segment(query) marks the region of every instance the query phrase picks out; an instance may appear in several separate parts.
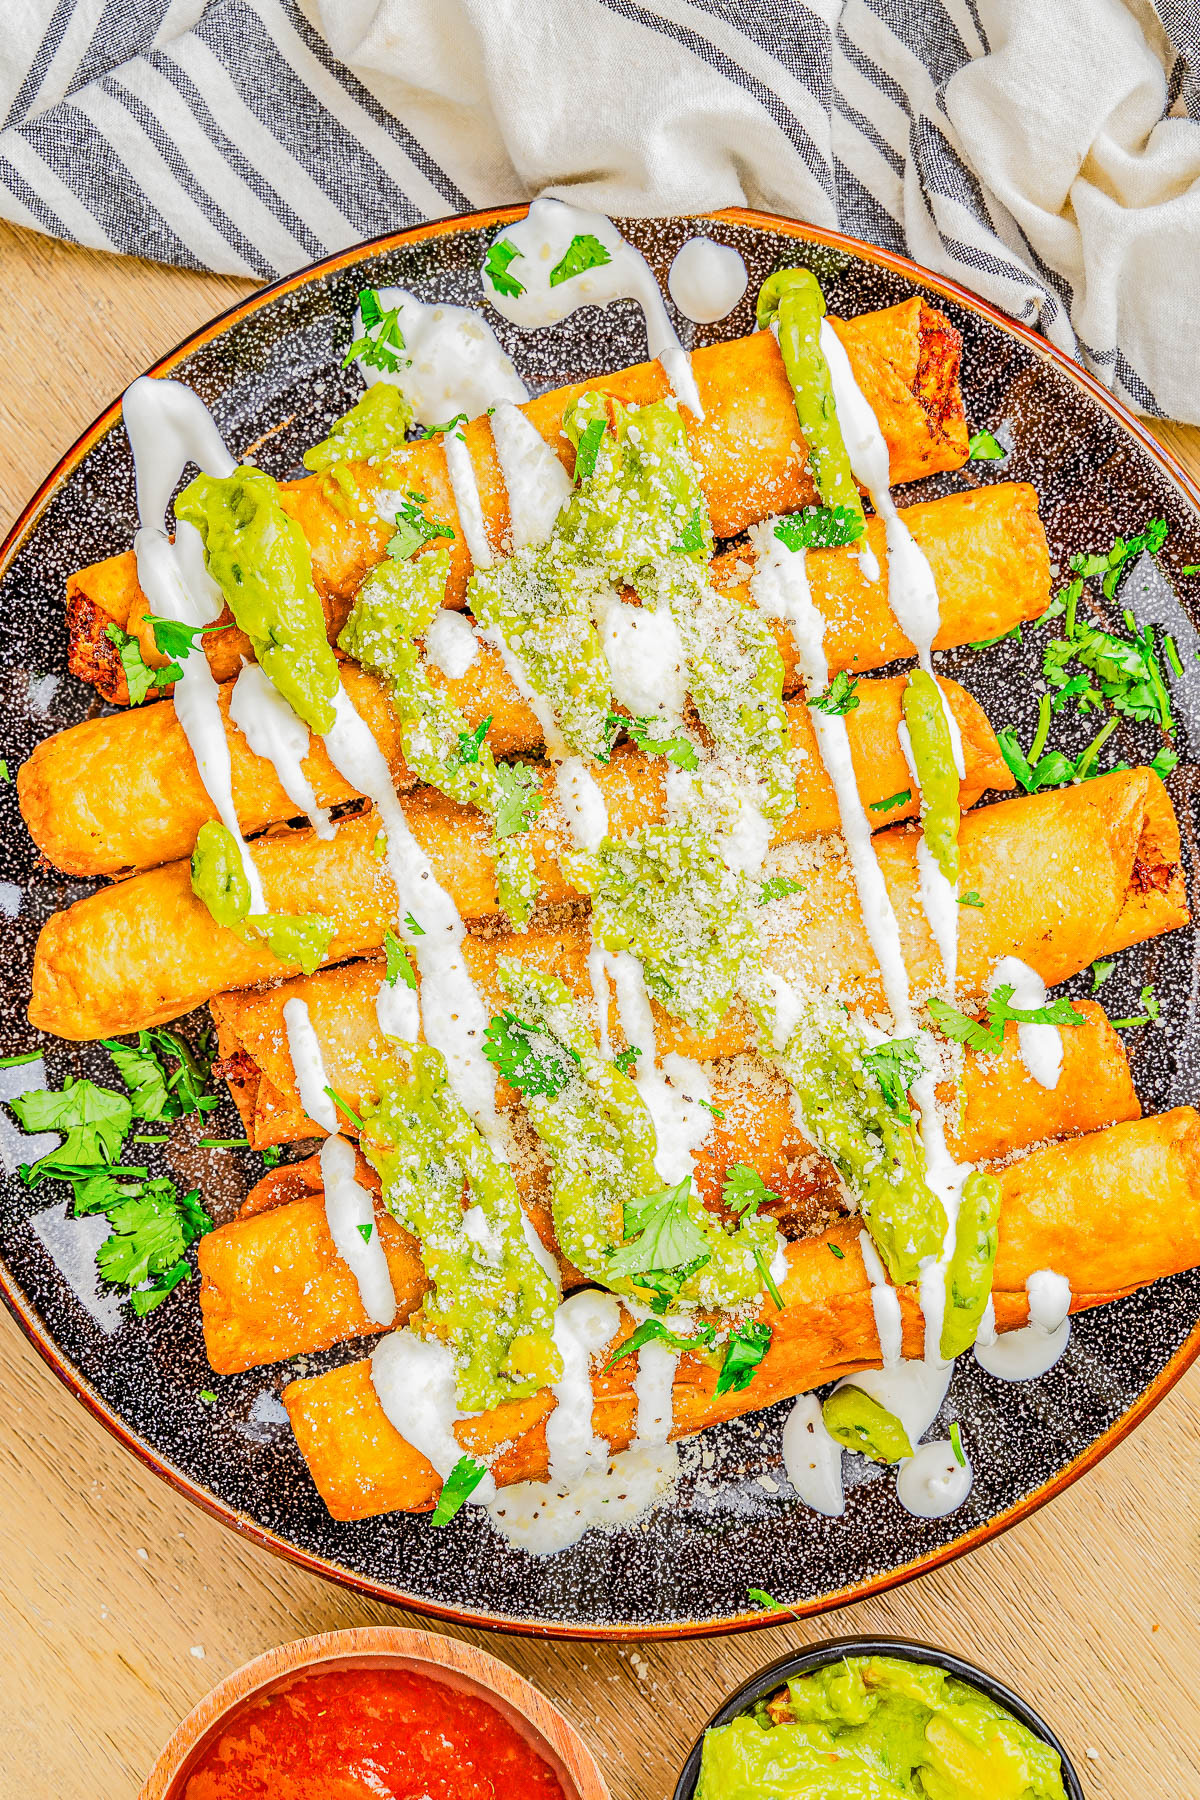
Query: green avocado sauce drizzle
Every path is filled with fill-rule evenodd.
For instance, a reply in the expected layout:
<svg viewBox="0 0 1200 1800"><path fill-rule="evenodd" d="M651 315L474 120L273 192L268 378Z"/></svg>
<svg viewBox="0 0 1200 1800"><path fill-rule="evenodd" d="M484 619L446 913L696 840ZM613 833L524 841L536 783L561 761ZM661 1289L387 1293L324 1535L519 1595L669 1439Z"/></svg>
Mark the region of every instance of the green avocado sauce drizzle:
<svg viewBox="0 0 1200 1800"><path fill-rule="evenodd" d="M247 945L263 940L281 962L298 964L304 975L311 975L321 963L337 931L333 921L319 914L295 915L251 914L251 897L236 839L226 826L217 821L208 821L199 830L191 862L191 891L204 903L215 922L231 930Z"/></svg>
<svg viewBox="0 0 1200 1800"><path fill-rule="evenodd" d="M776 1249L776 1225L771 1217L746 1211L732 1233L705 1207L689 1181L662 1190L655 1166L656 1136L651 1116L633 1081L599 1053L583 1009L560 980L507 958L499 964L501 985L513 1007L490 1027L488 1053L523 1096L531 1121L550 1158L555 1235L566 1257L585 1275L615 1292L652 1303L656 1311L685 1304L729 1311L758 1303L766 1287L763 1270Z"/></svg>
<svg viewBox="0 0 1200 1800"><path fill-rule="evenodd" d="M943 698L935 678L921 667L910 672L902 700L903 716L907 727L921 795L921 822L924 838L944 877L956 889L959 871L958 836L961 817L959 776Z"/></svg>
<svg viewBox="0 0 1200 1800"><path fill-rule="evenodd" d="M955 1248L946 1271L946 1303L940 1345L941 1356L948 1361L967 1351L976 1341L979 1325L991 1293L998 1246L998 1224L1001 1201L1000 1183L992 1173L975 1169L964 1182L956 1228Z"/></svg>
<svg viewBox="0 0 1200 1800"><path fill-rule="evenodd" d="M776 326L780 351L792 390L799 425L806 443L814 483L825 507L839 506L862 523L863 510L838 421L830 374L819 340L820 324L826 310L824 298L815 276L805 268L779 270L763 283L757 300L756 319L760 330Z"/></svg>
<svg viewBox="0 0 1200 1800"><path fill-rule="evenodd" d="M476 806L490 819L500 905L512 924L526 925L536 900L539 882L527 832L543 806L540 785L534 770L523 763L497 763L486 743L441 686L434 686L419 643L442 605L450 563L449 551L439 547L411 561L390 560L376 567L363 582L338 642L341 648L386 682L400 726L405 759L414 774L458 802Z"/></svg>
<svg viewBox="0 0 1200 1800"><path fill-rule="evenodd" d="M203 540L208 571L221 590L239 627L250 638L263 671L310 729L321 735L334 726L334 699L339 687L337 660L328 641L325 615L313 581L310 550L301 528L281 506L277 482L258 468L240 467L226 478L199 475L181 494L174 505L177 519L194 525Z"/></svg>
<svg viewBox="0 0 1200 1800"><path fill-rule="evenodd" d="M1059 1755L998 1703L937 1667L891 1657L847 1657L789 1681L781 1692L705 1735L695 1800L741 1800L770 1795L775 1800L1066 1800Z"/></svg>
<svg viewBox="0 0 1200 1800"><path fill-rule="evenodd" d="M520 1198L509 1166L496 1156L450 1087L444 1058L431 1047L391 1045L393 1055L377 1070L379 1100L364 1110L360 1147L382 1180L384 1205L420 1243L421 1260L432 1284L415 1327L446 1342L455 1357L457 1395L464 1412L476 1412L533 1395L562 1376L562 1360L552 1334L558 1295L526 1239ZM475 1229L469 1235L463 1220L471 1212Z"/></svg>

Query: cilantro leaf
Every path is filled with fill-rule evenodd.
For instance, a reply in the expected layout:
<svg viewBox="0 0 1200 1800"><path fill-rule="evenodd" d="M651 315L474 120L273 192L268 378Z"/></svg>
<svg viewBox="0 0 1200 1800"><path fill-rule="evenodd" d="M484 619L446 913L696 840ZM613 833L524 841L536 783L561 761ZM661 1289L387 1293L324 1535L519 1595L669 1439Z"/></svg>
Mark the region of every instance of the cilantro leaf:
<svg viewBox="0 0 1200 1800"><path fill-rule="evenodd" d="M659 721L652 717L631 718L621 714L609 713L606 720L607 728L614 733L622 727L639 749L650 755L661 755L682 769L690 771L700 766L696 750L690 739L681 734L665 738L654 734Z"/></svg>
<svg viewBox="0 0 1200 1800"><path fill-rule="evenodd" d="M399 308L383 309L377 289L361 289L357 298L365 334L352 342L342 362L344 368L354 361L395 374L406 360L400 354L405 348L405 341L399 325Z"/></svg>
<svg viewBox="0 0 1200 1800"><path fill-rule="evenodd" d="M262 1156L264 1167L269 1170L278 1166L282 1159L282 1148L276 1144L263 1149Z"/></svg>
<svg viewBox="0 0 1200 1800"><path fill-rule="evenodd" d="M757 900L757 905L764 906L777 899L804 891L804 884L786 876L781 875L769 878L762 882Z"/></svg>
<svg viewBox="0 0 1200 1800"><path fill-rule="evenodd" d="M206 626L190 625L174 619L147 614L147 622L151 627L156 647L160 654L172 658L186 658L196 646L198 636L229 629L230 624L214 624Z"/></svg>
<svg viewBox="0 0 1200 1800"><path fill-rule="evenodd" d="M365 1243L369 1243L374 1230L374 1223L359 1223L356 1228Z"/></svg>
<svg viewBox="0 0 1200 1800"><path fill-rule="evenodd" d="M495 765L493 827L496 837L502 839L518 835L528 830L543 809L544 799L537 773L525 763L501 763Z"/></svg>
<svg viewBox="0 0 1200 1800"><path fill-rule="evenodd" d="M772 1334L770 1326L757 1321L751 1321L736 1328L730 1335L715 1391L715 1398L729 1392L740 1392L749 1386L759 1365L771 1344Z"/></svg>
<svg viewBox="0 0 1200 1800"><path fill-rule="evenodd" d="M688 1280L711 1260L710 1255L706 1252L670 1270L658 1269L645 1271L637 1276L638 1285L652 1293L651 1308L655 1314L663 1314L676 1304L683 1286Z"/></svg>
<svg viewBox="0 0 1200 1800"><path fill-rule="evenodd" d="M721 1198L724 1205L741 1215L751 1211L758 1212L765 1203L779 1200L779 1195L764 1184L756 1170L746 1164L735 1164L728 1169L723 1183Z"/></svg>
<svg viewBox="0 0 1200 1800"><path fill-rule="evenodd" d="M1111 975L1115 967L1115 960L1110 959L1093 961L1091 969L1093 979L1092 994L1097 993Z"/></svg>
<svg viewBox="0 0 1200 1800"><path fill-rule="evenodd" d="M708 537L707 529L708 521L702 505L698 505L688 522L675 546L676 550L683 554L695 555L706 550Z"/></svg>
<svg viewBox="0 0 1200 1800"><path fill-rule="evenodd" d="M411 911L405 914L404 924L413 936L424 936L425 932L423 927L419 925Z"/></svg>
<svg viewBox="0 0 1200 1800"><path fill-rule="evenodd" d="M510 271L510 266L516 259L523 259L523 253L510 241L501 237L490 245L483 264L483 272L495 291L508 297L518 298L525 293L525 288Z"/></svg>
<svg viewBox="0 0 1200 1800"><path fill-rule="evenodd" d="M971 890L958 897L958 904L980 909L984 907L984 902L977 890Z"/></svg>
<svg viewBox="0 0 1200 1800"><path fill-rule="evenodd" d="M1007 454L1003 447L992 433L984 428L970 436L968 443L969 461L985 460L1005 460Z"/></svg>
<svg viewBox="0 0 1200 1800"><path fill-rule="evenodd" d="M978 1053L995 1053L1001 1046L1005 1024L1010 1021L1019 1024L1046 1024L1063 1027L1084 1025L1085 1019L1065 997L1036 1008L1019 1008L1011 1006L1012 984L1001 984L988 998L985 1023L972 1019L936 996L927 1001L928 1013L943 1035Z"/></svg>
<svg viewBox="0 0 1200 1800"><path fill-rule="evenodd" d="M747 1594L750 1601L764 1610L783 1611L788 1610L766 1591L751 1587L747 1589Z"/></svg>
<svg viewBox="0 0 1200 1800"><path fill-rule="evenodd" d="M1171 749L1165 747L1156 754L1149 765L1154 772L1162 779L1172 772L1178 764L1180 759L1178 753Z"/></svg>
<svg viewBox="0 0 1200 1800"><path fill-rule="evenodd" d="M630 1046L613 1057L613 1063L622 1074L632 1077L635 1063L642 1053L639 1047Z"/></svg>
<svg viewBox="0 0 1200 1800"><path fill-rule="evenodd" d="M870 803L869 810L877 812L886 812L908 803L912 798L911 789L904 789L878 802Z"/></svg>
<svg viewBox="0 0 1200 1800"><path fill-rule="evenodd" d="M431 1526L440 1528L450 1523L486 1474L486 1465L471 1456L465 1455L460 1458L444 1481L439 1498L430 1520Z"/></svg>
<svg viewBox="0 0 1200 1800"><path fill-rule="evenodd" d="M589 270L611 264L612 256L608 249L593 234L577 234L572 240L563 256L550 272L549 285L554 287Z"/></svg>
<svg viewBox="0 0 1200 1800"><path fill-rule="evenodd" d="M333 1102L336 1108L361 1131L365 1129L362 1119L330 1085L325 1085L323 1091Z"/></svg>
<svg viewBox="0 0 1200 1800"><path fill-rule="evenodd" d="M707 1240L690 1215L691 1179L690 1175L676 1186L662 1189L624 1205L625 1243L610 1255L608 1268L612 1276L637 1276L647 1273L661 1274L676 1271L700 1258L709 1259Z"/></svg>
<svg viewBox="0 0 1200 1800"><path fill-rule="evenodd" d="M97 1250L97 1267L104 1280L134 1288L154 1277L159 1278L150 1294L131 1295L131 1303L139 1316L153 1309L190 1271L183 1254L196 1239L212 1229L212 1221L200 1203L199 1189L178 1196L171 1180L158 1177L141 1184L139 1192L104 1208L114 1232Z"/></svg>
<svg viewBox="0 0 1200 1800"><path fill-rule="evenodd" d="M907 1092L922 1071L923 1066L915 1036L891 1041L864 1052L861 1059L864 1066L875 1078L886 1106L901 1119L908 1120L911 1116Z"/></svg>
<svg viewBox="0 0 1200 1800"><path fill-rule="evenodd" d="M863 537L865 528L862 516L850 509L837 505L806 508L803 512L781 518L776 524L774 534L789 550L798 551L813 548L832 548L848 546Z"/></svg>
<svg viewBox="0 0 1200 1800"><path fill-rule="evenodd" d="M1140 991L1139 1000L1143 1010L1140 1015L1128 1018L1110 1020L1110 1024L1115 1028L1131 1028L1143 1026L1157 1021L1160 1016L1161 1009L1153 984L1148 984Z"/></svg>
<svg viewBox="0 0 1200 1800"><path fill-rule="evenodd" d="M715 1343L715 1328L711 1325L698 1321L693 1335L679 1334L669 1329L661 1319L652 1317L643 1321L610 1358L605 1369L610 1369L626 1357L638 1351L649 1342L658 1341L670 1348L682 1351L696 1351L712 1348Z"/></svg>
<svg viewBox="0 0 1200 1800"><path fill-rule="evenodd" d="M453 539L456 535L453 529L443 522L429 519L420 509L426 497L410 492L395 516L397 529L387 546L386 556L394 560L407 560L424 544L442 537Z"/></svg>
<svg viewBox="0 0 1200 1800"><path fill-rule="evenodd" d="M178 1109L173 1105L165 1069L149 1044L149 1032L141 1032L138 1046L128 1046L114 1040L102 1039L102 1046L109 1051L121 1079L130 1092L133 1118L155 1122L176 1117Z"/></svg>
<svg viewBox="0 0 1200 1800"><path fill-rule="evenodd" d="M478 763L481 749L493 721L493 715L489 714L473 731L458 733L458 757L460 762L465 765Z"/></svg>
<svg viewBox="0 0 1200 1800"><path fill-rule="evenodd" d="M836 673L831 683L823 693L809 700L809 706L828 715L843 715L859 706L860 702L855 692L859 677L851 677L843 670Z"/></svg>
<svg viewBox="0 0 1200 1800"><path fill-rule="evenodd" d="M554 1099L564 1090L576 1074L580 1065L577 1053L551 1036L527 1024L509 1009L491 1019L485 1032L483 1053L503 1077L524 1095Z"/></svg>
<svg viewBox="0 0 1200 1800"><path fill-rule="evenodd" d="M117 647L121 664L126 680L131 705L138 705L144 702L151 688L164 688L182 677L182 669L173 662L160 670L152 669L145 663L138 640L113 623L105 627L105 636Z"/></svg>
<svg viewBox="0 0 1200 1800"><path fill-rule="evenodd" d="M390 928L385 932L384 945L386 961L386 970L385 979L388 986L395 987L398 981L403 981L404 985L414 991L417 987L416 975L406 949Z"/></svg>
<svg viewBox="0 0 1200 1800"><path fill-rule="evenodd" d="M606 430L606 419L597 417L590 420L580 438L577 446L574 473L574 482L577 487L593 474L599 452Z"/></svg>
<svg viewBox="0 0 1200 1800"><path fill-rule="evenodd" d="M86 1079L68 1080L61 1091L33 1089L7 1102L22 1127L29 1132L57 1131L64 1133L64 1142L33 1165L28 1183L33 1186L42 1174L53 1175L58 1168L110 1164L116 1160L134 1114L131 1101Z"/></svg>
<svg viewBox="0 0 1200 1800"><path fill-rule="evenodd" d="M175 1265L158 1276L149 1288L133 1290L129 1296L132 1309L137 1317L143 1317L162 1303L181 1282L189 1278L191 1271L186 1259L180 1259Z"/></svg>

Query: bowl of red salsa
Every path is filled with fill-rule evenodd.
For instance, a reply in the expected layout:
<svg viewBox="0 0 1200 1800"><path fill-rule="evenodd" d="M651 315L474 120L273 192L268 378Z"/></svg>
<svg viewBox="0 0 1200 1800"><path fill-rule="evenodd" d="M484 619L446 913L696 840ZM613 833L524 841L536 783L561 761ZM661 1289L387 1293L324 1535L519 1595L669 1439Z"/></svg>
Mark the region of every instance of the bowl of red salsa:
<svg viewBox="0 0 1200 1800"><path fill-rule="evenodd" d="M138 1800L362 1800L588 1800L609 1800L607 1788L590 1750L565 1716L529 1683L488 1653L444 1635L389 1627L362 1627L314 1637L269 1651L229 1676L182 1721L152 1769Z"/></svg>

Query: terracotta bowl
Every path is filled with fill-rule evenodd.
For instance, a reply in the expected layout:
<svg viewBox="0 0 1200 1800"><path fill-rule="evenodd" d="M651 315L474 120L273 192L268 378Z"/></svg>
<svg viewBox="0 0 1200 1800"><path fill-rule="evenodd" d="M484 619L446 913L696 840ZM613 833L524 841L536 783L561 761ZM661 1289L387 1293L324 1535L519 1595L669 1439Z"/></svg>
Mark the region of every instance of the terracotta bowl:
<svg viewBox="0 0 1200 1800"><path fill-rule="evenodd" d="M557 1776L566 1800L610 1800L608 1788L588 1747L563 1714L540 1692L498 1659L475 1647L446 1636L384 1625L343 1630L308 1638L267 1651L230 1675L207 1695L179 1725L160 1754L140 1793L139 1800L183 1800L187 1780L219 1735L251 1701L261 1699L316 1670L398 1668L424 1674L492 1705L548 1763Z"/></svg>

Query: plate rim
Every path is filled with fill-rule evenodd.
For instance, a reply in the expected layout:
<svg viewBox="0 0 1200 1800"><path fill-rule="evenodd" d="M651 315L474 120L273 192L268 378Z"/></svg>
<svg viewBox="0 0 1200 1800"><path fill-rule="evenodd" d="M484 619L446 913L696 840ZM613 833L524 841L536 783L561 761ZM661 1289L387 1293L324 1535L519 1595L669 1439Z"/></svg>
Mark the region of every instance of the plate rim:
<svg viewBox="0 0 1200 1800"><path fill-rule="evenodd" d="M992 1519L908 1562L774 1612L750 1611L713 1619L646 1624L581 1622L497 1614L428 1600L307 1550L214 1494L142 1438L101 1396L53 1339L0 1258L0 1297L29 1342L72 1396L146 1467L196 1507L269 1552L362 1595L460 1626L576 1641L662 1641L748 1632L822 1615L886 1592L974 1552L1047 1504L1113 1451L1165 1397L1200 1356L1200 1319L1138 1399L1069 1464ZM839 250L903 276L967 309L1020 341L1099 402L1182 493L1200 519L1200 487L1175 456L1098 379L1050 341L952 279L860 238L759 209L733 207L707 212L655 215L665 220L739 224ZM526 215L528 202L455 214L367 239L305 266L244 296L176 344L141 372L153 376L167 375L183 360L277 298L392 249L511 223ZM121 397L117 395L78 436L36 488L0 544L0 580L60 488L121 417Z"/></svg>

